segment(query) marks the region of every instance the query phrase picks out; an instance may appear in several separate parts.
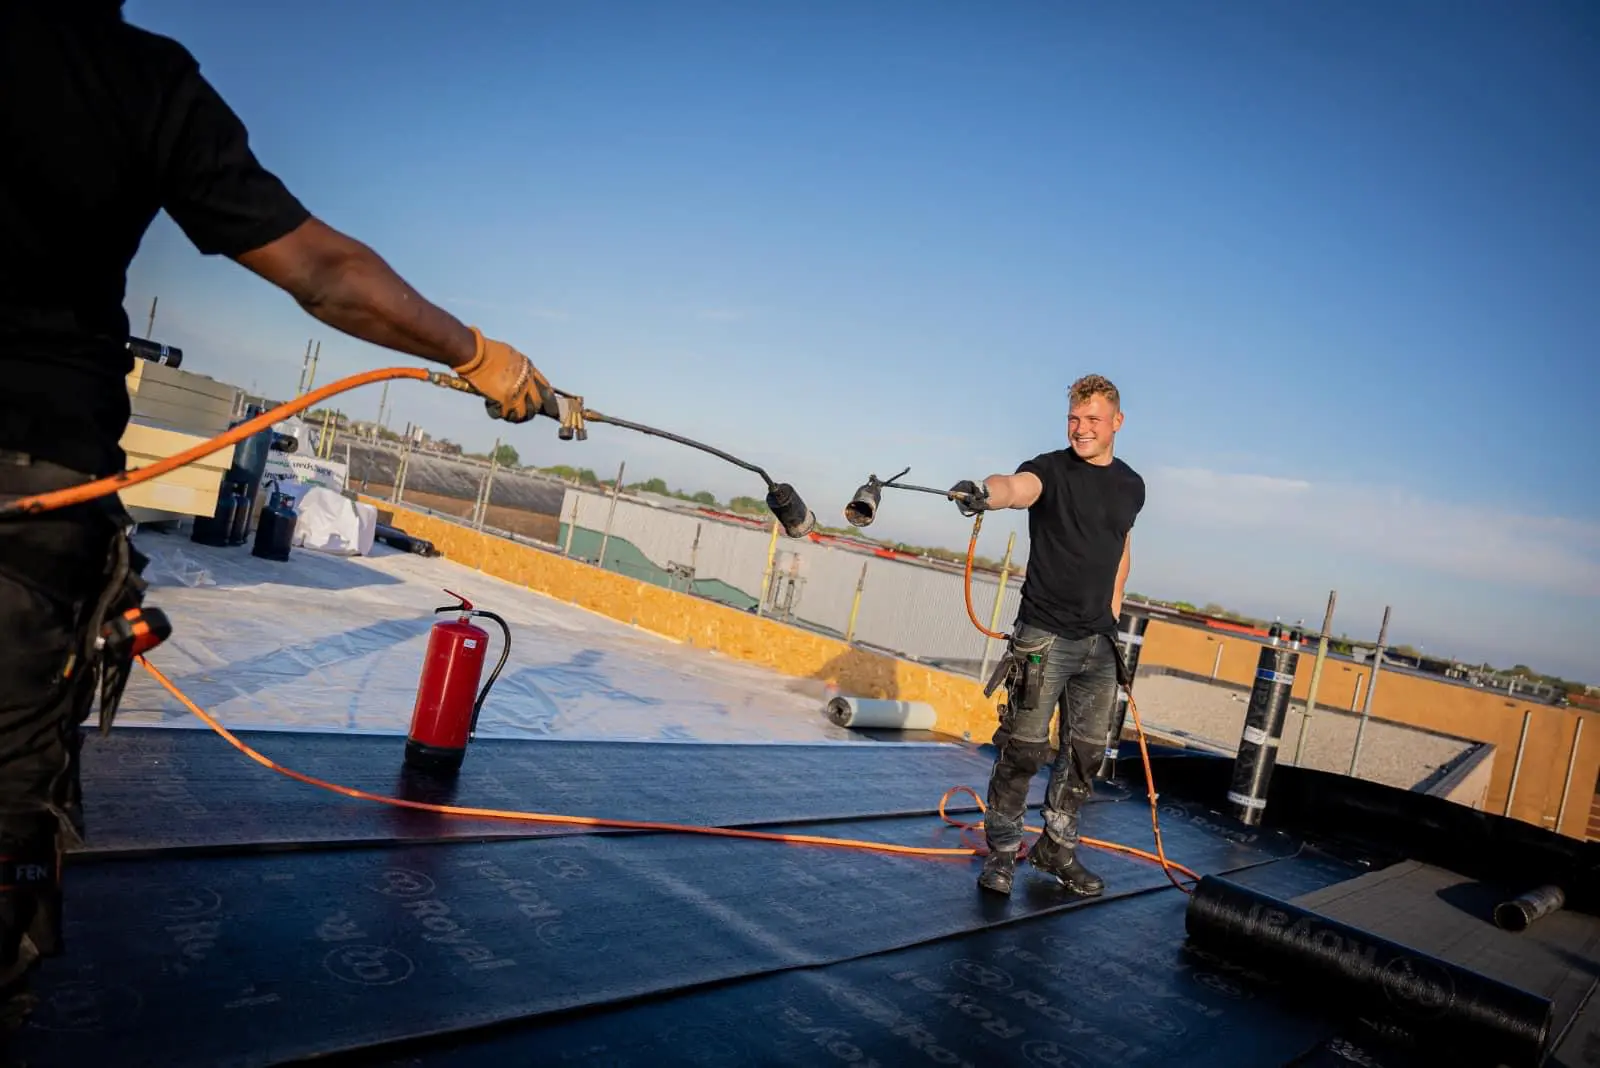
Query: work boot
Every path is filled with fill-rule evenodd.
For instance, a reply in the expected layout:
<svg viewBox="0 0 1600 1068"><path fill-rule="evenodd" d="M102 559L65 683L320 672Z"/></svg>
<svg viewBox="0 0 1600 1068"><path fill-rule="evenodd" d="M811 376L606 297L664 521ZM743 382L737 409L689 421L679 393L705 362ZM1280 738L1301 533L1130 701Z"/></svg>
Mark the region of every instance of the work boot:
<svg viewBox="0 0 1600 1068"><path fill-rule="evenodd" d="M1062 845L1047 834L1042 834L1027 854L1029 862L1039 870L1056 878L1068 889L1078 894L1091 897L1100 895L1104 889L1104 880L1088 869L1077 856L1075 848Z"/></svg>
<svg viewBox="0 0 1600 1068"><path fill-rule="evenodd" d="M1003 895L1009 895L1013 885L1015 858L1015 851L1004 851L994 850L986 858L978 882L980 888Z"/></svg>

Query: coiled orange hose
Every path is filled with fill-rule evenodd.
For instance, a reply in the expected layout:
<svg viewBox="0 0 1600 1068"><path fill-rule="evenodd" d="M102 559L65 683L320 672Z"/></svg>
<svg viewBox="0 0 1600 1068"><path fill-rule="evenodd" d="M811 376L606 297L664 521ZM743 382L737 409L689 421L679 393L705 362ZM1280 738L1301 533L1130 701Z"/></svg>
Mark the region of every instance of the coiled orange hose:
<svg viewBox="0 0 1600 1068"><path fill-rule="evenodd" d="M969 858L984 851L977 847L946 848L909 846L852 839L649 821L637 821L428 803L392 797L337 784L287 768L249 746L192 701L142 654L135 659L151 676L207 726L248 758L288 778L354 799L454 816L656 832L686 833L944 859ZM41 513L84 503L161 476L245 439L325 399L361 386L392 379L416 379L461 390L458 378L418 368L393 367L351 375L297 397L200 444L152 464L73 487L23 498L0 507L0 518ZM1130 691L1129 698L1145 767L1156 853L1117 843L1084 837L1082 844L1155 862L1161 866L1175 886L1186 893L1192 892L1175 877L1175 871L1198 883L1197 873L1165 857L1157 815L1157 800L1144 734ZM988 637L1007 638L980 624L971 604L971 574L982 516L979 512L974 525L965 567L965 599L970 622ZM967 793L983 811L985 802L968 786L955 786L944 791L937 809L945 823L971 833L982 825L957 820L947 814L945 805L954 794ZM1027 826L1028 831L1042 834L1042 828Z"/></svg>

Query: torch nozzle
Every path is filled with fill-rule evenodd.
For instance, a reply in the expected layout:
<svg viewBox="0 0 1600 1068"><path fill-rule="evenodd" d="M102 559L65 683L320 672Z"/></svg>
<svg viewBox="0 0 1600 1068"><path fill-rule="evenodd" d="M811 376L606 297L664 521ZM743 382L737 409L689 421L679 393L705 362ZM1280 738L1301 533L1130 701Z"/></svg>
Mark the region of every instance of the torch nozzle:
<svg viewBox="0 0 1600 1068"><path fill-rule="evenodd" d="M731 454L690 438L657 428L604 414L585 407L581 396L556 389L561 411L559 436L564 440L586 440L588 422L605 423L668 440L705 452L760 476L769 488L765 502L790 538L803 538L816 527L816 517L788 483L775 483L762 468ZM468 383L457 376L443 372L432 372L428 377L433 384L468 393L478 392Z"/></svg>
<svg viewBox="0 0 1600 1068"><path fill-rule="evenodd" d="M788 483L776 483L766 495L767 505L789 538L803 538L816 527L816 520L813 513Z"/></svg>
<svg viewBox="0 0 1600 1068"><path fill-rule="evenodd" d="M874 476L869 476L869 480L859 488L844 510L845 517L851 525L860 528L870 525L873 521L880 502L883 484Z"/></svg>

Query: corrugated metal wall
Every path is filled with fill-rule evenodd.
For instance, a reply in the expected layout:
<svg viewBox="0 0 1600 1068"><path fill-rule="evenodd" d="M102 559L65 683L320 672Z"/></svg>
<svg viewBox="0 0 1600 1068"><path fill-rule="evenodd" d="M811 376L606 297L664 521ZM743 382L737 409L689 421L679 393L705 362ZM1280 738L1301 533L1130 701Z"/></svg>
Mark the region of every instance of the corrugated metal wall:
<svg viewBox="0 0 1600 1068"><path fill-rule="evenodd" d="M966 614L962 575L824 544L779 537L766 612L843 634L847 627L856 587L865 563L866 573L854 636L857 641L925 661L975 668L985 655L986 638L973 627ZM659 567L691 565L698 579L718 579L759 598L772 528L751 528L619 495L610 519L611 536L629 542ZM567 488L561 518L591 531L605 531L613 503L607 494ZM990 624L997 587L995 576L974 575L972 594L974 611L985 626ZM1020 582L1008 581L997 630L1009 629L1020 602Z"/></svg>

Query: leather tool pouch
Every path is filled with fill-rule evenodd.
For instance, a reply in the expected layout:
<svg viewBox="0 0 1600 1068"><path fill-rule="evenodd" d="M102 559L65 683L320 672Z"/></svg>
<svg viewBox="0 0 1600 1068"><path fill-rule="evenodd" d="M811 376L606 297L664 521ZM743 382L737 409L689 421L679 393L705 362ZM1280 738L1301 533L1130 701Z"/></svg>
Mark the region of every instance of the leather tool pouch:
<svg viewBox="0 0 1600 1068"><path fill-rule="evenodd" d="M985 697L989 696L1001 685L1006 686L1008 707L1018 709L1034 709L1039 702L1042 685L1044 662L1052 643L1050 636L1022 639L1013 635L1008 642L1007 647L985 687Z"/></svg>
<svg viewBox="0 0 1600 1068"><path fill-rule="evenodd" d="M83 623L81 647L87 669L94 673L99 695L99 728L103 734L110 731L131 671L132 653L129 649L106 646L101 639L106 622L142 606L147 585L141 574L150 561L133 546L125 531L119 531L111 540L106 586Z"/></svg>

